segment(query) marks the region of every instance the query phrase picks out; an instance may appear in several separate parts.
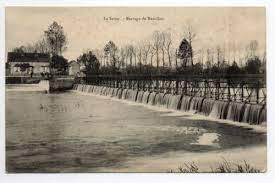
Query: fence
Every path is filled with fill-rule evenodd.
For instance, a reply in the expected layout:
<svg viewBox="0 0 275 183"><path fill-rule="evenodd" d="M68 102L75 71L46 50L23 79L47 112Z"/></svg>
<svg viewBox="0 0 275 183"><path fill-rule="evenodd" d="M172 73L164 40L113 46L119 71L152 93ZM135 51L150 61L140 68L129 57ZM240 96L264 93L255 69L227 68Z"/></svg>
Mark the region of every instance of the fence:
<svg viewBox="0 0 275 183"><path fill-rule="evenodd" d="M218 100L223 100L244 102L249 103L257 103L266 104L266 80L265 75L238 75L227 77L215 75L211 76L181 75L147 75L149 76L141 75L99 75L97 76L93 76L80 78L76 78L76 83L91 84L100 86L104 86L127 89L143 90L144 91L157 92L186 95L189 96L198 96L208 98L212 98Z"/></svg>

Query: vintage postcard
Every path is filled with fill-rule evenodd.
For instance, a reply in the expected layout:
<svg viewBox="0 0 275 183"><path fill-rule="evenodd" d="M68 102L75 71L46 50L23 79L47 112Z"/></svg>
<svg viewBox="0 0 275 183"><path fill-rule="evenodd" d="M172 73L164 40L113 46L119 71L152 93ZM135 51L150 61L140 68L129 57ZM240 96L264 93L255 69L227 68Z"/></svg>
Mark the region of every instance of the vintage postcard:
<svg viewBox="0 0 275 183"><path fill-rule="evenodd" d="M264 173L267 169L267 154L266 39L266 7L231 7L226 7L5 7L5 44L6 48L5 73L5 133L6 173L73 173L116 172L207 173Z"/></svg>

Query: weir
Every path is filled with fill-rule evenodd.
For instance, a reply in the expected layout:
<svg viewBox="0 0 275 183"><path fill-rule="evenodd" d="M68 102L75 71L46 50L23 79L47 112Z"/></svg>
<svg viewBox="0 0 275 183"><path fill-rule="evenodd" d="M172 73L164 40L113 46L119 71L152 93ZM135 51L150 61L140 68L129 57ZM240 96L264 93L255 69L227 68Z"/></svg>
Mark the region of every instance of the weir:
<svg viewBox="0 0 275 183"><path fill-rule="evenodd" d="M117 88L93 85L75 84L72 89L82 92L105 96L114 97L119 99L128 100L149 105L153 105L170 109L182 111L192 113L196 113L211 117L212 118L229 120L237 122L253 124L261 124L266 122L266 108L265 104L250 104L242 102L232 101L228 101L213 99L202 97L192 97L190 96L167 93L159 93L147 91L141 91L130 89Z"/></svg>
<svg viewBox="0 0 275 183"><path fill-rule="evenodd" d="M148 91L152 92L186 96L208 98L216 100L233 101L244 103L259 104L266 104L266 79L264 74L255 74L251 75L245 74L247 75L222 76L224 75L218 76L214 75L209 76L195 75L128 75L101 75L78 78L75 79L75 84L85 84L92 85L126 89L138 91ZM200 107L199 105L194 107Z"/></svg>

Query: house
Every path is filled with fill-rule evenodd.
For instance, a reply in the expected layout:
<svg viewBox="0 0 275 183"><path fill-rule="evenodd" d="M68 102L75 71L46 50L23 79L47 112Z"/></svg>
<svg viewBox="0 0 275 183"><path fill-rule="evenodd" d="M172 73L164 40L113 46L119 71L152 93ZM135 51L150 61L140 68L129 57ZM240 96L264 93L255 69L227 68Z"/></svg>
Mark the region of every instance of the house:
<svg viewBox="0 0 275 183"><path fill-rule="evenodd" d="M9 74L14 76L33 75L39 75L39 77L41 73L49 73L50 71L49 67L50 61L50 56L49 54L39 53L22 53L12 52L8 52L7 59L7 65L8 63L10 69Z"/></svg>
<svg viewBox="0 0 275 183"><path fill-rule="evenodd" d="M77 62L73 60L74 61L69 62L69 75L74 76L75 76L79 75L80 71L80 64Z"/></svg>

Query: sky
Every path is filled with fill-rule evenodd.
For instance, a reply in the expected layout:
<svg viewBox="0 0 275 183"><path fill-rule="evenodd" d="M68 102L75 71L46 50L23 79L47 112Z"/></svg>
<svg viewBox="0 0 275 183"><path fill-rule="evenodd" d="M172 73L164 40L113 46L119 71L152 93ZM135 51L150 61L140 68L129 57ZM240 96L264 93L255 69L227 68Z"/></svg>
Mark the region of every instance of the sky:
<svg viewBox="0 0 275 183"><path fill-rule="evenodd" d="M62 55L70 60L76 59L84 51L88 49L102 49L107 42L111 40L119 47L128 44L137 44L144 40L148 40L153 31L157 30L162 31L171 31L173 42L173 47L178 47L183 37L184 27L187 24L191 24L196 35L193 45L195 51L201 49L205 50L210 47L214 48L218 45L225 48L230 54L233 46L237 49L242 50L252 40L257 40L259 44L259 54L262 54L266 48L266 15L264 7L160 7L151 7L147 8L137 7L112 8L102 7L6 7L6 52L10 51L14 48L29 43L33 43L42 37L43 33L54 20L63 26L65 32L68 40L67 50ZM148 17L157 18L161 20L148 20ZM119 20L107 20L111 18L119 18ZM126 17L134 18L128 21ZM146 19L142 20L143 16ZM141 18L141 20L136 19Z"/></svg>

